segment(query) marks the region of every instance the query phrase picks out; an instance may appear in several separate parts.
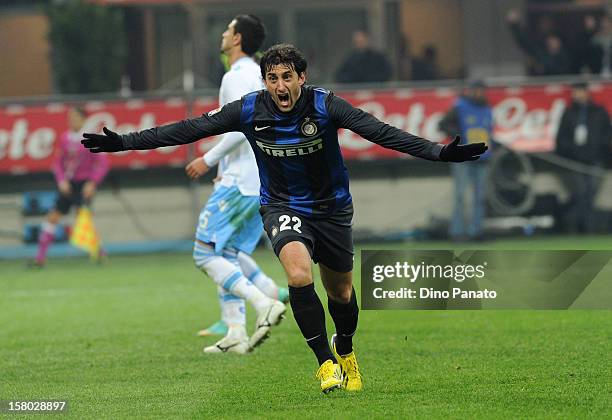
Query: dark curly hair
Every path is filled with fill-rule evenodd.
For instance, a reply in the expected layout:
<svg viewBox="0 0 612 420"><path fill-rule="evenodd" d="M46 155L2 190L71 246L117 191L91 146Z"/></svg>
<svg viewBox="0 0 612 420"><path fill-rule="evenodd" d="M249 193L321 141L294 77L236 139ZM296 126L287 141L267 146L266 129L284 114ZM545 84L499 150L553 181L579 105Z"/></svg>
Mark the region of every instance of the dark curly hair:
<svg viewBox="0 0 612 420"><path fill-rule="evenodd" d="M266 50L262 56L260 62L260 66L262 77L265 81L265 74L274 66L282 64L294 69L299 75L305 72L307 67L307 63L302 53L294 46L290 44L277 44Z"/></svg>

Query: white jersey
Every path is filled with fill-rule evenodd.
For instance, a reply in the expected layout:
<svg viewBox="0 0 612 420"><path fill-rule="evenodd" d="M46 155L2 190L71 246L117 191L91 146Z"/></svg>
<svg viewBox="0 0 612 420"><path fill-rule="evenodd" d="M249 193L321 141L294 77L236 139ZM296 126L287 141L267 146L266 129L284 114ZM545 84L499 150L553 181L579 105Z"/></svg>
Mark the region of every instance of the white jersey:
<svg viewBox="0 0 612 420"><path fill-rule="evenodd" d="M203 157L207 165L211 167L218 163L218 176L222 178L218 184L229 187L235 184L244 196L259 196L260 184L258 170L254 154L245 136L238 132L231 132L224 135L221 141L206 153ZM219 99L219 105L221 106L239 99L247 94L264 88L260 73L260 66L250 57L242 57L231 65L230 69L223 77L220 88Z"/></svg>

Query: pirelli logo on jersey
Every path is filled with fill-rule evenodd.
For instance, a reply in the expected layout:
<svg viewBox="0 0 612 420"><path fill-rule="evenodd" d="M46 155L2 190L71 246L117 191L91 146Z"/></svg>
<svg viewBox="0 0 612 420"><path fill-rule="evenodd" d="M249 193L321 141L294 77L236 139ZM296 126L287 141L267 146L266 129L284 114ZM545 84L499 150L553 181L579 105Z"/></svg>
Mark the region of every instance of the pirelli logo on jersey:
<svg viewBox="0 0 612 420"><path fill-rule="evenodd" d="M287 157L308 155L323 149L323 140L320 138L303 143L295 144L268 144L260 141L256 141L257 146L268 155L276 157Z"/></svg>

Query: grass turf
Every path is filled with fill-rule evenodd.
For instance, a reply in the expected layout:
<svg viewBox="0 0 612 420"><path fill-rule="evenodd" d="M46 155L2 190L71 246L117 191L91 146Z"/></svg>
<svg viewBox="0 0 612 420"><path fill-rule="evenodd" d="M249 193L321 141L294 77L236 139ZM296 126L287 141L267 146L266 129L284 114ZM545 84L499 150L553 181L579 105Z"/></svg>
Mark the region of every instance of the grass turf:
<svg viewBox="0 0 612 420"><path fill-rule="evenodd" d="M298 417L302 418L463 417L561 417L565 418L610 416L612 370L608 359L612 349L612 317L610 311L362 311L355 343L365 381L365 391L354 395L339 391L324 397L314 379L316 361L307 348L290 313L265 344L249 356L201 354L202 347L215 341L196 337L195 332L219 317L214 285L193 267L190 255L113 256L107 264L97 267L82 259L57 259L40 271L26 270L22 261L0 261L0 399L69 399L69 416L77 418L203 418ZM575 240L559 241L501 242L493 245L498 248L610 249L609 238L596 238L578 245ZM254 255L264 270L282 283L284 272L270 251L261 250ZM372 245L364 248L449 248L448 244ZM249 328L254 317L249 312Z"/></svg>

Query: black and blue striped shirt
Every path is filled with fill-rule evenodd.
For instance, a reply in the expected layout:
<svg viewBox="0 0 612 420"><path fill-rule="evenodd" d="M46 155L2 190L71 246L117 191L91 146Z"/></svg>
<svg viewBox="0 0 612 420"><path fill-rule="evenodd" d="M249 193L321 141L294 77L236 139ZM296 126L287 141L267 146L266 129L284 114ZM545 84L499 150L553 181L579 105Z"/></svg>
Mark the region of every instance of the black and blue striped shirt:
<svg viewBox="0 0 612 420"><path fill-rule="evenodd" d="M287 207L305 216L325 216L347 207L352 201L349 189L348 174L341 154L337 133L340 128L346 128L368 140L387 148L430 160L438 160L442 146L405 132L382 122L324 89L310 86L303 86L300 97L292 110L286 114L279 110L266 90L253 92L236 101L194 119L185 120L172 124L121 136L125 149L146 149L190 143L206 137L233 131L243 132L255 153L261 184L261 204Z"/></svg>

